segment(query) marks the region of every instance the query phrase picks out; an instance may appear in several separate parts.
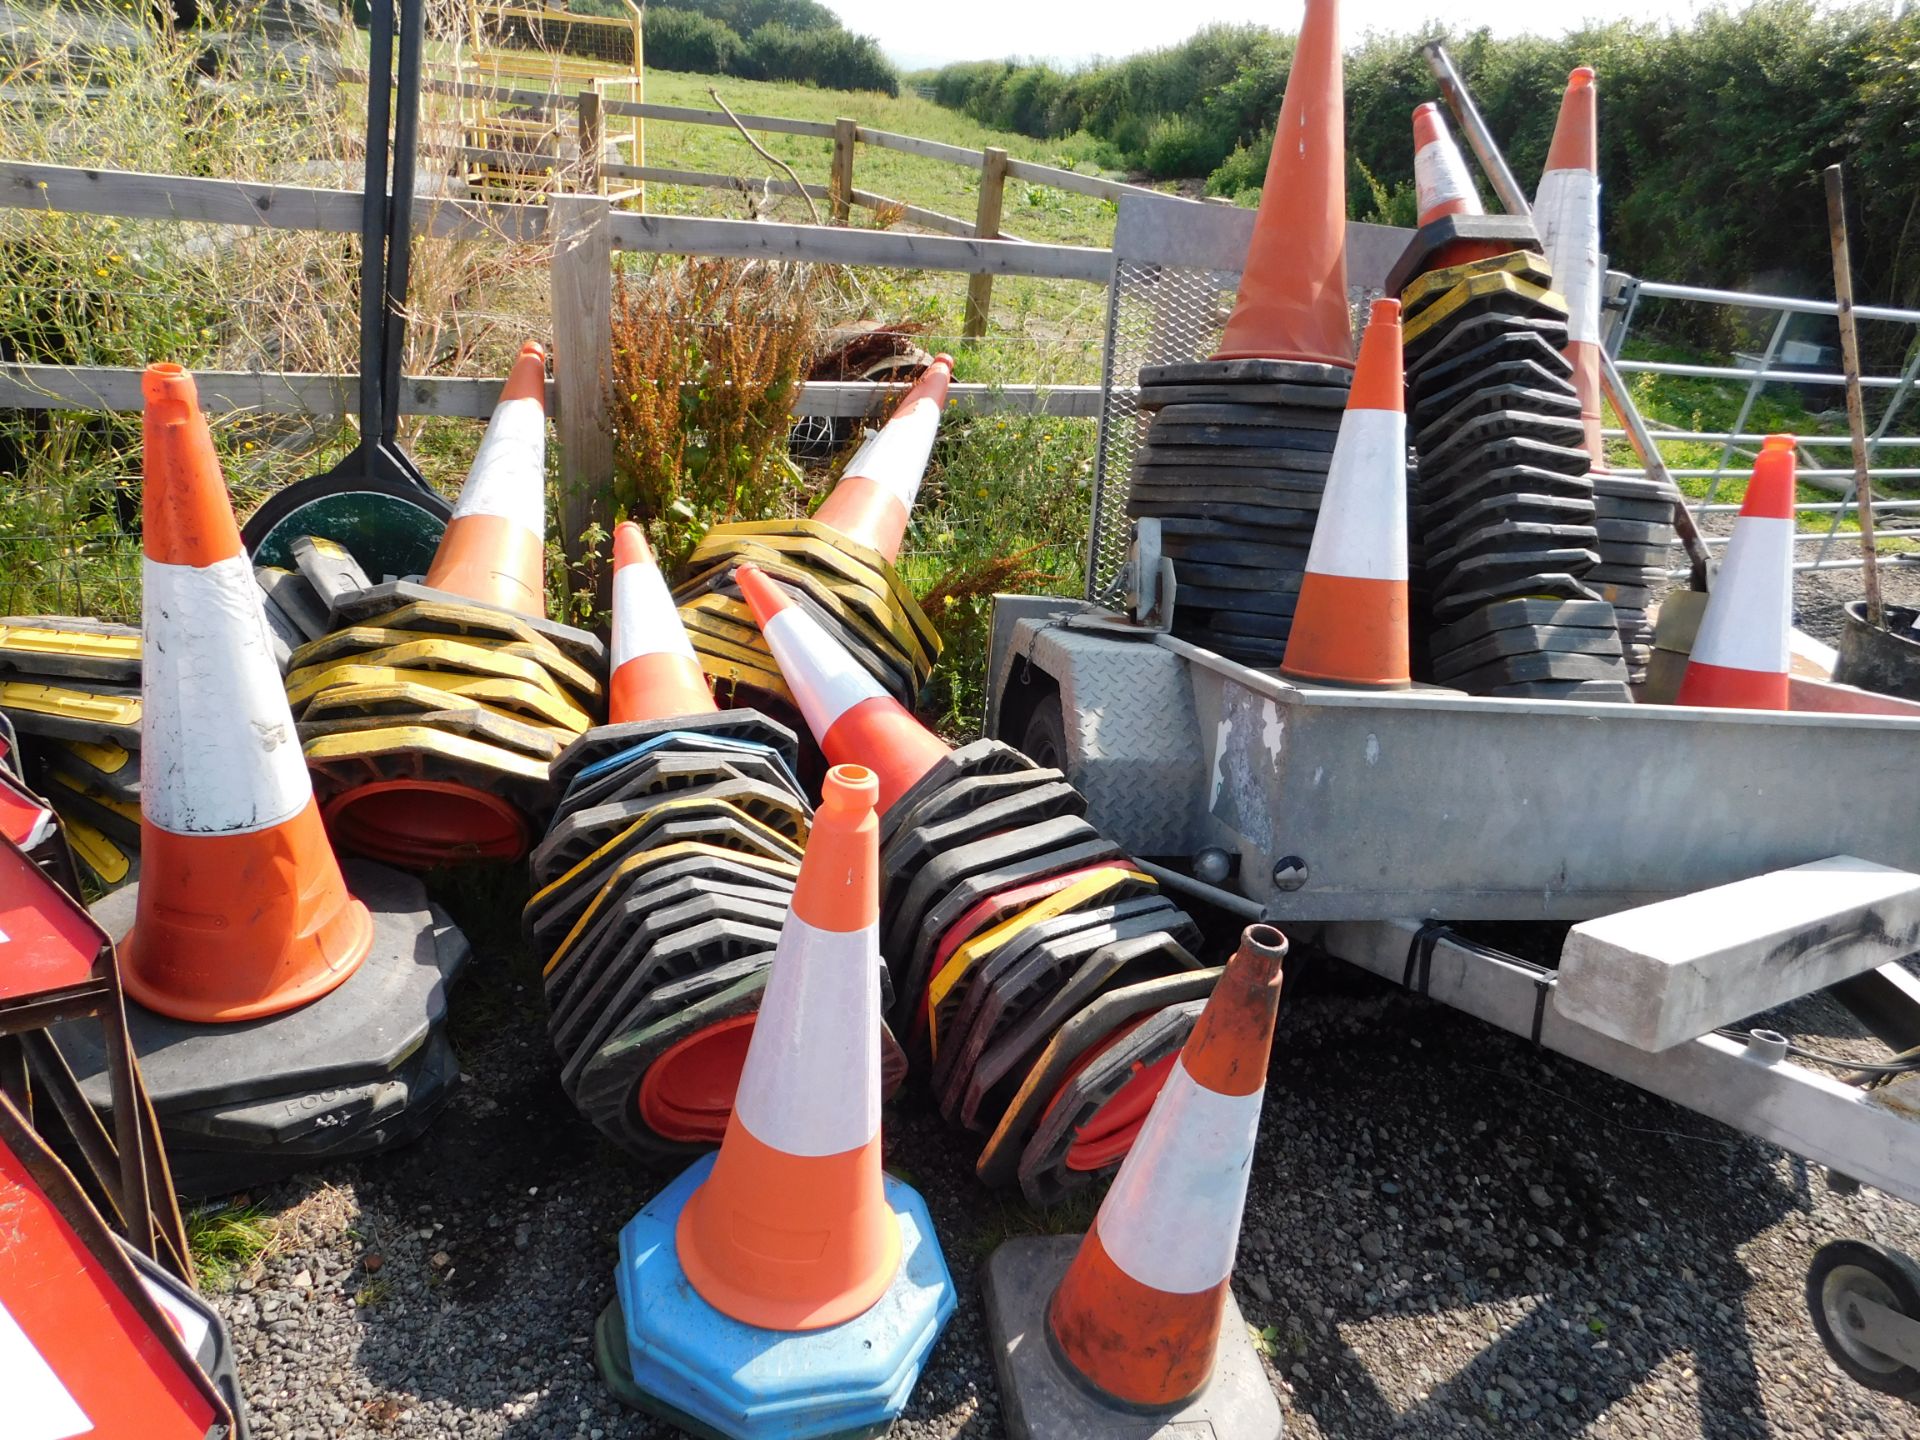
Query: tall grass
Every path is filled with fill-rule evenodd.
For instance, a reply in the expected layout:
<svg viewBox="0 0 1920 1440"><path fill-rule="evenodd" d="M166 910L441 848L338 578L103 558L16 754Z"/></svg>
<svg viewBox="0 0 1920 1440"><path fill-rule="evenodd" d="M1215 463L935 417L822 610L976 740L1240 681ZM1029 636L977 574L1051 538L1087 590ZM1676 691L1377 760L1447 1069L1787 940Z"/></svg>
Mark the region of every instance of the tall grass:
<svg viewBox="0 0 1920 1440"><path fill-rule="evenodd" d="M295 45L268 42L252 8L230 15L223 33L177 32L149 22L144 9L84 3L28 12L0 46L0 132L8 158L78 166L359 189L364 159L365 89L336 81L341 67L365 64L363 37L344 26ZM359 245L356 236L16 211L0 211L0 359L46 364L136 367L166 359L197 370L357 373ZM75 610L122 617L137 613L138 417L14 410L0 421L0 611ZM545 330L548 254L536 246L415 235L408 301L407 373L503 373L522 339ZM209 418L241 514L272 489L331 464L356 441L354 420L233 413ZM435 431L470 432L469 422L409 422L402 431L431 479L456 484L472 445L444 446ZM422 189L429 194L454 168L459 129L450 108L429 105L423 117ZM430 0L430 24L453 15L453 0Z"/></svg>

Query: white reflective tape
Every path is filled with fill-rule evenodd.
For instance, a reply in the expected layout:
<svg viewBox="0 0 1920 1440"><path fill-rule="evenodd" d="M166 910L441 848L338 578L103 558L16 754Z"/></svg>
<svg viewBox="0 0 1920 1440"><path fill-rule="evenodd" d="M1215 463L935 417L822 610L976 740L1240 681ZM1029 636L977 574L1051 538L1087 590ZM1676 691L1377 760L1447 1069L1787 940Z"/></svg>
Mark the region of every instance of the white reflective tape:
<svg viewBox="0 0 1920 1440"><path fill-rule="evenodd" d="M1448 202L1469 201L1469 213L1479 213L1478 196L1468 180L1464 159L1450 137L1443 136L1420 147L1415 156L1415 171L1418 215L1424 216L1437 206Z"/></svg>
<svg viewBox="0 0 1920 1440"><path fill-rule="evenodd" d="M678 655L695 660L695 654L657 564L639 563L616 568L612 588L612 648L610 674L635 657L658 654Z"/></svg>
<svg viewBox="0 0 1920 1440"><path fill-rule="evenodd" d="M141 800L144 817L173 834L247 833L279 824L298 814L311 801L311 785L269 637L260 591L244 555L198 567L143 561L143 758Z"/></svg>
<svg viewBox="0 0 1920 1440"><path fill-rule="evenodd" d="M1349 409L1343 416L1310 547L1307 568L1312 573L1388 581L1404 581L1408 578L1405 419L1401 412L1372 409Z"/></svg>
<svg viewBox="0 0 1920 1440"><path fill-rule="evenodd" d="M816 740L823 740L834 723L855 705L886 694L874 678L855 661L845 648L796 605L778 612L762 632Z"/></svg>
<svg viewBox="0 0 1920 1440"><path fill-rule="evenodd" d="M1554 278L1554 287L1569 303L1569 340L1599 344L1602 283L1599 267L1599 183L1596 175L1584 169L1559 169L1545 172L1538 189L1533 213Z"/></svg>
<svg viewBox="0 0 1920 1440"><path fill-rule="evenodd" d="M504 401L496 406L454 510L454 519L488 516L503 518L545 540L544 450L545 446L545 413L540 400L529 397Z"/></svg>
<svg viewBox="0 0 1920 1440"><path fill-rule="evenodd" d="M1096 1225L1104 1248L1117 1266L1142 1285L1167 1293L1190 1294L1211 1289L1232 1274L1263 1092L1231 1097L1199 1086L1186 1071L1183 1059L1177 1060L1099 1210Z"/></svg>
<svg viewBox="0 0 1920 1440"><path fill-rule="evenodd" d="M781 932L736 1095L735 1112L743 1125L765 1145L789 1155L831 1156L859 1148L878 1135L881 1111L878 1030L880 1022L879 951L874 927L842 933L816 928L789 911Z"/></svg>
<svg viewBox="0 0 1920 1440"><path fill-rule="evenodd" d="M2 1302L0 1306L0 1398L9 1424L6 1434L16 1440L65 1440L94 1432L96 1428Z"/></svg>
<svg viewBox="0 0 1920 1440"><path fill-rule="evenodd" d="M1717 666L1766 673L1785 673L1789 670L1792 593L1792 554L1794 522L1785 518L1739 517L1713 587L1690 658Z"/></svg>
<svg viewBox="0 0 1920 1440"><path fill-rule="evenodd" d="M938 429L941 408L933 399L924 397L897 413L874 439L865 444L844 472L845 476L861 475L875 482L893 494L909 512L913 507Z"/></svg>

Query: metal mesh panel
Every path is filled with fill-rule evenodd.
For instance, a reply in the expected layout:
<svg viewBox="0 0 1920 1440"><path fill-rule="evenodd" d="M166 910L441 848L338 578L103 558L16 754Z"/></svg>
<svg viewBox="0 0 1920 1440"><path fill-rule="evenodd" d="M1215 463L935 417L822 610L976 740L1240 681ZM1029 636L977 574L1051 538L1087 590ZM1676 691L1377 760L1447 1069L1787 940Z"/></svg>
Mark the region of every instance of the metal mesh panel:
<svg viewBox="0 0 1920 1440"><path fill-rule="evenodd" d="M1142 366L1201 359L1215 351L1234 299L1239 276L1218 271L1118 260L1109 296L1108 329L1087 570L1087 598L1103 604L1114 600L1130 537L1126 501L1134 455L1146 431L1147 415L1139 409L1137 377Z"/></svg>
<svg viewBox="0 0 1920 1440"><path fill-rule="evenodd" d="M1109 299L1107 341L1087 566L1087 599L1110 606L1120 599L1120 583L1131 535L1126 503L1134 457L1145 433L1149 417L1138 407L1138 373L1143 366L1201 360L1214 354L1236 299L1240 276L1237 271L1144 263L1117 255ZM1356 337L1364 325L1368 305L1383 293L1378 283L1351 283L1348 290ZM1363 282L1378 265L1354 266L1350 261L1350 281Z"/></svg>

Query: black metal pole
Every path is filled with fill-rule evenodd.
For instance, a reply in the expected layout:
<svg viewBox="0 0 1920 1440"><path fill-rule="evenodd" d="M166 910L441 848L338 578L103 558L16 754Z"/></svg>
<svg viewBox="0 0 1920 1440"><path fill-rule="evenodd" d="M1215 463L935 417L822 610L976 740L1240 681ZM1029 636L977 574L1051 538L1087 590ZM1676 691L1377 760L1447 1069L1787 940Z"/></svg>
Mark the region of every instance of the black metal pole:
<svg viewBox="0 0 1920 1440"><path fill-rule="evenodd" d="M361 454L371 457L372 447L385 432L386 418L383 403L383 357L386 268L388 133L391 110L393 39L392 0L370 0L366 147L363 189L362 253L360 309L360 355Z"/></svg>
<svg viewBox="0 0 1920 1440"><path fill-rule="evenodd" d="M399 39L397 94L394 103L392 196L388 211L388 253L384 290L382 392L384 422L379 439L390 444L397 434L399 387L406 332L406 300L410 267L412 201L414 196L419 127L420 78L423 37L423 0L399 0L401 11Z"/></svg>

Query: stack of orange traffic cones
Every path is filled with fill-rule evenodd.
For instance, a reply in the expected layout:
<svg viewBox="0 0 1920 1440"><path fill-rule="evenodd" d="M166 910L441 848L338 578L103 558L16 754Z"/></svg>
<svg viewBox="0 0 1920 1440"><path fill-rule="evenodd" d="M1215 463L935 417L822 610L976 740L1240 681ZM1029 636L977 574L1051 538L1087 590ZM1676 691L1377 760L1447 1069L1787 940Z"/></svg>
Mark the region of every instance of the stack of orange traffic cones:
<svg viewBox="0 0 1920 1440"><path fill-rule="evenodd" d="M1257 1131L1287 943L1278 930L1258 924L1249 928L1172 1068L1132 1151L1124 1161L1087 1236L1015 1239L988 1258L984 1288L1006 1426L1012 1440L1071 1435L1152 1435L1203 1431L1224 1440L1278 1440L1280 1411L1229 1289Z"/></svg>
<svg viewBox="0 0 1920 1440"><path fill-rule="evenodd" d="M191 377L176 365L154 365L145 374L144 602L142 878L99 904L100 923L122 940L130 1026L179 1184L188 1194L271 1179L332 1156L367 1152L419 1132L447 1094L457 1067L437 1025L444 1012L443 982L466 957L465 943L430 907L416 880L366 864L342 871L322 825L220 469ZM106 1094L105 1060L77 1036L72 1058L92 1097Z"/></svg>
<svg viewBox="0 0 1920 1440"><path fill-rule="evenodd" d="M774 579L815 622L832 634L884 692L907 704L917 696L940 652L940 639L894 567L924 475L951 380L952 357L940 354L904 396L889 422L857 451L832 492L811 519L744 522L714 526L686 561L686 577L674 592L695 650L723 699L791 716L793 698L732 579L737 565L750 561Z"/></svg>
<svg viewBox="0 0 1920 1440"><path fill-rule="evenodd" d="M1172 565L1176 586L1172 633L1245 664L1275 666L1286 650L1354 361L1346 277L1344 97L1337 0L1308 0L1235 307L1212 357L1177 358L1140 370L1138 405L1153 416L1133 457L1126 512L1139 525L1158 532L1158 550Z"/></svg>
<svg viewBox="0 0 1920 1440"><path fill-rule="evenodd" d="M550 766L566 746L594 724L603 699L605 651L594 635L545 619L545 358L540 346L528 341L515 361L423 585L403 581L345 589L334 595L324 631L292 652L285 683L330 832L343 849L408 868L517 858L526 853L553 805Z"/></svg>
<svg viewBox="0 0 1920 1440"><path fill-rule="evenodd" d="M1197 928L1144 874L1081 817L1085 802L1057 770L1041 769L1006 745L986 740L952 751L861 670L835 639L756 566L742 564L735 577L813 734L830 762L860 765L876 776L882 840L881 948L893 976L892 1024L952 1124L986 1138L977 1168L993 1184L1019 1183L1035 1204L1051 1203L1118 1164L1216 974L1196 968Z"/></svg>
<svg viewBox="0 0 1920 1440"><path fill-rule="evenodd" d="M783 926L719 1154L699 1161L636 1215L622 1231L617 1300L601 1318L596 1359L621 1399L686 1428L743 1439L876 1433L903 1409L926 1355L955 1307L955 1292L923 1201L881 1170L880 993L877 946L879 871L878 777L857 766L836 766L828 774L790 910Z"/></svg>
<svg viewBox="0 0 1920 1440"><path fill-rule="evenodd" d="M809 837L811 811L794 773L794 734L754 710L718 711L643 533L629 521L616 528L610 723L581 736L554 766L563 791L552 826L531 857L537 891L525 911L526 928L545 960L545 990L563 1085L588 1118L615 1142L642 1152L694 1152L718 1142L724 1132L768 974L767 961L791 898L800 855ZM883 1029L880 1038L890 1084L904 1075L904 1059Z"/></svg>

